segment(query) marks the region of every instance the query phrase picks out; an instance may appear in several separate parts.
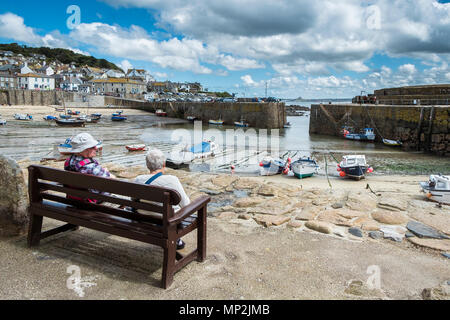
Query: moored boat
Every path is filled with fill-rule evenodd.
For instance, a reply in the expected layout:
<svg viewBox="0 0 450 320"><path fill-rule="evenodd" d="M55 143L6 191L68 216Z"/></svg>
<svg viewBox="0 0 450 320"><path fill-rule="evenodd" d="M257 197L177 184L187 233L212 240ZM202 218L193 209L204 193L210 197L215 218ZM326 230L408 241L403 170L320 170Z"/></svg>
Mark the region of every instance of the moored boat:
<svg viewBox="0 0 450 320"><path fill-rule="evenodd" d="M168 116L167 112L164 111L160 109L158 109L155 114L157 115L155 116L162 117L166 117Z"/></svg>
<svg viewBox="0 0 450 320"><path fill-rule="evenodd" d="M58 126L75 127L84 127L86 122L85 120L67 119L56 119L55 121Z"/></svg>
<svg viewBox="0 0 450 320"><path fill-rule="evenodd" d="M69 110L68 109L67 114L72 115L80 115L81 112L79 111L75 111Z"/></svg>
<svg viewBox="0 0 450 320"><path fill-rule="evenodd" d="M234 122L234 123L236 127L249 127L249 124L244 120L242 120L238 122Z"/></svg>
<svg viewBox="0 0 450 320"><path fill-rule="evenodd" d="M118 111L117 113L113 113L111 119L113 121L125 121L127 120L127 116L123 115L123 111Z"/></svg>
<svg viewBox="0 0 450 320"><path fill-rule="evenodd" d="M197 118L193 116L187 116L186 120L187 119L189 121L195 121Z"/></svg>
<svg viewBox="0 0 450 320"><path fill-rule="evenodd" d="M223 125L224 123L224 121L220 120L209 120L209 124L214 125Z"/></svg>
<svg viewBox="0 0 450 320"><path fill-rule="evenodd" d="M187 166L193 161L199 159L203 159L213 157L215 156L219 149L219 146L215 143L211 141L203 141L202 143L195 145L186 147L178 153L171 153L167 159L167 163L168 167L173 168L179 168Z"/></svg>
<svg viewBox="0 0 450 320"><path fill-rule="evenodd" d="M70 119L73 117L70 115L60 114L60 118L63 119Z"/></svg>
<svg viewBox="0 0 450 320"><path fill-rule="evenodd" d="M349 130L345 129L344 128L343 132L345 138L350 140L367 141L374 141L376 137L373 128L366 128L359 133L351 133Z"/></svg>
<svg viewBox="0 0 450 320"><path fill-rule="evenodd" d="M131 152L144 151L146 150L146 145L144 144L140 145L132 145L126 146L126 149Z"/></svg>
<svg viewBox="0 0 450 320"><path fill-rule="evenodd" d="M290 167L294 174L294 176L300 179L311 177L315 174L317 174L319 169L319 166L315 160L310 158L301 158L301 159L294 161L290 166Z"/></svg>
<svg viewBox="0 0 450 320"><path fill-rule="evenodd" d="M281 159L275 159L271 157L266 157L261 161L260 166L260 175L263 176L270 176L279 174L283 173L284 170L287 164L286 162Z"/></svg>
<svg viewBox="0 0 450 320"><path fill-rule="evenodd" d="M292 126L290 122L287 122L284 126L284 128L291 128L291 126Z"/></svg>
<svg viewBox="0 0 450 320"><path fill-rule="evenodd" d="M15 114L14 117L15 120L28 121L33 120L33 119L32 115L28 114L24 115L25 114Z"/></svg>
<svg viewBox="0 0 450 320"><path fill-rule="evenodd" d="M395 140L383 139L383 143L386 145L391 146L401 146L402 144L402 142L398 140Z"/></svg>
<svg viewBox="0 0 450 320"><path fill-rule="evenodd" d="M359 180L364 179L366 174L373 172L373 168L372 168L367 164L366 159L364 155L349 155L343 156L343 160L338 166L338 171L341 177L348 177L355 180Z"/></svg>
<svg viewBox="0 0 450 320"><path fill-rule="evenodd" d="M450 205L450 176L443 176L445 175L430 175L429 182L419 182L423 192L426 194L427 198L438 203Z"/></svg>
<svg viewBox="0 0 450 320"><path fill-rule="evenodd" d="M7 123L7 121L3 119L2 118L0 115L0 126L6 125Z"/></svg>
<svg viewBox="0 0 450 320"><path fill-rule="evenodd" d="M52 121L57 119L57 117L49 115L47 115L42 118L47 121Z"/></svg>

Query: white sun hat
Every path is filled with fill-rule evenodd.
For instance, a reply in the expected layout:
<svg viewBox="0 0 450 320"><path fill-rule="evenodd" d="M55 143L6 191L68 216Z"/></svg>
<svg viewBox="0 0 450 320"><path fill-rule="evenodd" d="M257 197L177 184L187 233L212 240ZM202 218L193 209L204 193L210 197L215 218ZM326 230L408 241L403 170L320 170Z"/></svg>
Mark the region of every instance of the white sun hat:
<svg viewBox="0 0 450 320"><path fill-rule="evenodd" d="M72 138L70 142L71 148L69 148L68 152L73 153L79 153L87 149L89 149L95 147L98 149L101 147L101 143L93 138L89 133L81 133Z"/></svg>

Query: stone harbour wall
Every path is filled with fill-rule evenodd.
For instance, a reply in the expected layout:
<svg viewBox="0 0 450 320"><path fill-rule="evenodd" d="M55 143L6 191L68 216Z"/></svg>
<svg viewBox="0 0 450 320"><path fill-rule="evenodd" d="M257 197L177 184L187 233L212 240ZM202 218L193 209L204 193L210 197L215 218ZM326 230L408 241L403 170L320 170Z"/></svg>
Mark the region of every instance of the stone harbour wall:
<svg viewBox="0 0 450 320"><path fill-rule="evenodd" d="M26 90L0 90L0 105L32 105L41 106L58 105L62 105L62 96L66 102L74 101L74 93L70 92L56 91L48 91Z"/></svg>
<svg viewBox="0 0 450 320"><path fill-rule="evenodd" d="M245 119L251 127L257 128L274 129L283 128L287 120L285 103L233 103L213 102L209 103L189 102L148 102L136 100L131 100L109 97L105 97L105 104L113 105L119 108L134 108L154 112L159 109L163 110L168 113L168 117L183 118L190 116L194 116L206 123L210 120L222 119L226 125L234 125L235 122Z"/></svg>
<svg viewBox="0 0 450 320"><path fill-rule="evenodd" d="M442 156L450 156L450 106L415 106L367 105L351 104L337 105L312 105L311 109L310 126L310 133L327 135L342 136L342 130L343 126L348 126L353 127L355 131L368 127L374 128L377 136L376 140L381 143L383 138L394 140L399 140L403 142L402 148L406 151L421 151L430 152Z"/></svg>

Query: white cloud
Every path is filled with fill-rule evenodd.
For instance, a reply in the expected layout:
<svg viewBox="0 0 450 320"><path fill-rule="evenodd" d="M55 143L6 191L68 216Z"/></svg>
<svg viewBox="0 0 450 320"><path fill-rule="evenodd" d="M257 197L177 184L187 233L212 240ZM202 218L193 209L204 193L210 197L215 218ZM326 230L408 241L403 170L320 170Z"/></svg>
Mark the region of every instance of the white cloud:
<svg viewBox="0 0 450 320"><path fill-rule="evenodd" d="M25 25L23 18L12 13L6 13L0 15L0 37L8 39L12 39L16 41L22 41L31 44L41 44L41 38L35 32L32 28Z"/></svg>
<svg viewBox="0 0 450 320"><path fill-rule="evenodd" d="M411 75L417 72L415 65L411 64L404 64L398 68L399 72L409 75Z"/></svg>
<svg viewBox="0 0 450 320"><path fill-rule="evenodd" d="M119 64L116 66L120 67L126 74L129 69L133 69L133 65L127 60L124 60Z"/></svg>

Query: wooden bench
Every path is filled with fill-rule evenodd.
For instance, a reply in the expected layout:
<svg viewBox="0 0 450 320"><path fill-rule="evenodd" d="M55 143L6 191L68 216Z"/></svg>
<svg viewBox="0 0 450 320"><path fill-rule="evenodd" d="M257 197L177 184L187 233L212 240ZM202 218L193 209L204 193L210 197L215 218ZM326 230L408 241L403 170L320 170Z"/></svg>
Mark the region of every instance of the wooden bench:
<svg viewBox="0 0 450 320"><path fill-rule="evenodd" d="M28 168L29 172L30 220L28 238L28 247L39 245L40 240L59 233L78 229L79 226L163 247L164 255L162 274L162 287L166 289L171 285L175 273L192 261L203 262L206 257L206 244L207 208L210 198L206 196L196 199L189 205L175 213L172 206L179 204L181 198L178 192L173 190L127 182L114 179L108 179L34 165ZM177 251L176 240L197 229L197 249L184 256ZM66 225L41 233L43 216L68 223ZM84 200L76 200L67 197L68 195L80 199L95 199L104 204L97 204ZM154 213L152 215L130 211L128 208ZM87 189L100 190L103 194L92 192ZM125 198L114 197L108 194L119 195ZM107 202L117 206L105 205Z"/></svg>

